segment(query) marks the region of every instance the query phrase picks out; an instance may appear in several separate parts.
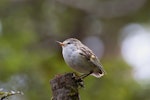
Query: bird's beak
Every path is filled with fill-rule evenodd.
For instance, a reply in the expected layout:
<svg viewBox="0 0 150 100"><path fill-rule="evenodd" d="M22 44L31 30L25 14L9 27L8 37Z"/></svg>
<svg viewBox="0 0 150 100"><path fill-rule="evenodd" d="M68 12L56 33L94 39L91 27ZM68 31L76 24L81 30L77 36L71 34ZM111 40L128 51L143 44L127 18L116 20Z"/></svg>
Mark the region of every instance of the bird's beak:
<svg viewBox="0 0 150 100"><path fill-rule="evenodd" d="M64 44L62 42L56 41L60 46L64 46Z"/></svg>

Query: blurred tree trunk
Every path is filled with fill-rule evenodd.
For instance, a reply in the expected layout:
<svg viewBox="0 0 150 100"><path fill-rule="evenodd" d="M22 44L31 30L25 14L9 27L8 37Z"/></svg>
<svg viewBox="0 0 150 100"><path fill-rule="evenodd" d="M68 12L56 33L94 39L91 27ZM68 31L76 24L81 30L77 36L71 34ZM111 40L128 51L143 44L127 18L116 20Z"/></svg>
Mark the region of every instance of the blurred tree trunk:
<svg viewBox="0 0 150 100"><path fill-rule="evenodd" d="M52 94L53 94L52 100L79 100L78 87L78 83L75 78L76 77L74 73L66 73L68 74L60 75L56 76L55 78L50 81L51 86L52 90Z"/></svg>

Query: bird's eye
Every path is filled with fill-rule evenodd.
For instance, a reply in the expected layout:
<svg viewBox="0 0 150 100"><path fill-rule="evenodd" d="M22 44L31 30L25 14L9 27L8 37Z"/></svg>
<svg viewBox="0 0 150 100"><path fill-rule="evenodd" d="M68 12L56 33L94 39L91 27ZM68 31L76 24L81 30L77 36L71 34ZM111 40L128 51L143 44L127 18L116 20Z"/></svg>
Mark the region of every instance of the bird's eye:
<svg viewBox="0 0 150 100"><path fill-rule="evenodd" d="M67 44L71 44L69 41Z"/></svg>

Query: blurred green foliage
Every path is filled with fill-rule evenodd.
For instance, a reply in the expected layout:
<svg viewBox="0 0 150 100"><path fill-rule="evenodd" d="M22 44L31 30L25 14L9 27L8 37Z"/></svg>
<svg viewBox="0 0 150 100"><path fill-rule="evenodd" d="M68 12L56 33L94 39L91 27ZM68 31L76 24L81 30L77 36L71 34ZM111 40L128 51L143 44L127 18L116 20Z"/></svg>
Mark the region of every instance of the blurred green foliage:
<svg viewBox="0 0 150 100"><path fill-rule="evenodd" d="M83 22L87 19L88 13L75 8L66 6L50 0L37 0L37 2L30 0L0 0L0 26L2 26L2 30L0 27L0 88L4 88L7 90L20 90L24 92L24 96L19 100L46 100L50 99L52 95L50 86L49 82L55 75L60 74L71 71L74 71L66 65L62 57L61 53L61 49L54 40L62 40L73 36L81 39L89 34L83 33L87 30L86 26L87 25L83 26ZM109 26L109 30L105 27L107 31L104 31L102 36L106 47L106 52L103 57L102 63L108 74L100 79L90 76L84 80L85 84L85 89L80 89L81 100L139 100L148 100L149 98L150 88L143 89L132 76L132 69L123 60L118 52L114 54L114 50L120 51L118 45L114 42L118 34L112 34L119 30L118 28L114 31L113 29L115 26L112 22L112 30ZM116 27L121 27L123 23L125 24L128 22L120 22L122 23L117 25ZM107 21L103 20L107 22L105 25L109 24L110 19ZM80 32L81 34L75 32ZM91 35L95 32L94 32L89 35ZM100 35L97 36L100 37Z"/></svg>

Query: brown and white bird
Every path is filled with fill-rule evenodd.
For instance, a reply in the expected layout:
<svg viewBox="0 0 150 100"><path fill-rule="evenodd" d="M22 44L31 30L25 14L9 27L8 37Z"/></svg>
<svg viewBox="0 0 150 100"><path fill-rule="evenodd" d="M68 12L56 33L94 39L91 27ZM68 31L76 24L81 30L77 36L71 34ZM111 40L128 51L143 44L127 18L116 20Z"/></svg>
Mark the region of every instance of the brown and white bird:
<svg viewBox="0 0 150 100"><path fill-rule="evenodd" d="M56 41L62 46L62 51L63 57L65 61L67 64L68 65L77 71L81 73L84 73L85 77L89 75L92 75L98 78L99 78L105 74L105 72L102 65L99 61L98 57L86 46L83 44L77 39L73 38L68 38L70 39L67 39L63 42Z"/></svg>

